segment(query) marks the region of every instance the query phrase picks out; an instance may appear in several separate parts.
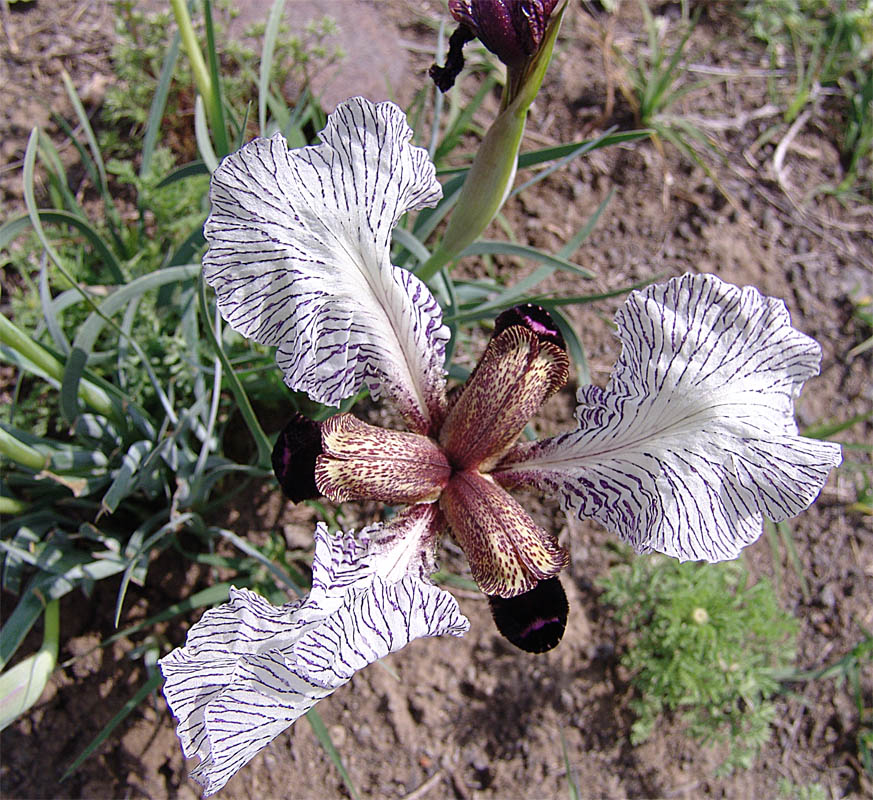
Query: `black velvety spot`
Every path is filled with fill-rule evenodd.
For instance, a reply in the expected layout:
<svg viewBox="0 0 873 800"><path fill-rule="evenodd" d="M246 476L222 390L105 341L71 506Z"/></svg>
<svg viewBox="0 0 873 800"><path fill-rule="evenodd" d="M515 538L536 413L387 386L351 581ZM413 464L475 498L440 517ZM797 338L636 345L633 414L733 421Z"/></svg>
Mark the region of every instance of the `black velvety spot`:
<svg viewBox="0 0 873 800"><path fill-rule="evenodd" d="M543 653L556 647L561 640L566 626L569 609L568 600L557 577L541 581L530 591L512 598L489 597L489 603L496 626L501 634L514 645L530 653Z"/></svg>
<svg viewBox="0 0 873 800"><path fill-rule="evenodd" d="M285 495L295 503L321 496L316 486L314 474L316 458L322 453L322 445L320 425L301 414L297 413L280 433L272 452L272 463L276 476Z"/></svg>
<svg viewBox="0 0 873 800"><path fill-rule="evenodd" d="M559 329L548 312L540 306L528 303L516 306L500 314L495 321L495 330L493 336L497 336L504 330L514 325L520 325L527 328L537 335L540 341L548 341L566 351L565 341Z"/></svg>
<svg viewBox="0 0 873 800"><path fill-rule="evenodd" d="M453 86L464 65L463 46L476 37L466 26L461 25L451 35L449 41L449 49L444 67L440 67L436 64L432 65L428 73L441 92L445 93Z"/></svg>

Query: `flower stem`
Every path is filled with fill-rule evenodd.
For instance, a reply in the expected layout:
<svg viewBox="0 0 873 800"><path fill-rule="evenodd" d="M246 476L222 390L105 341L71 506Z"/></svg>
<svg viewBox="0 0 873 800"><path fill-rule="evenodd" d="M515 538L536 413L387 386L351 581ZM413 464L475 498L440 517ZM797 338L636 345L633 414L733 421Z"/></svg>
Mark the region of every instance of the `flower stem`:
<svg viewBox="0 0 873 800"><path fill-rule="evenodd" d="M49 457L17 439L4 429L0 427L0 453L20 465L36 471L44 469L49 461Z"/></svg>
<svg viewBox="0 0 873 800"><path fill-rule="evenodd" d="M188 55L197 88L204 100L205 106L210 117L214 114L214 89L206 63L196 37L185 0L170 0L170 4L176 20L184 46ZM212 119L213 126L218 122Z"/></svg>
<svg viewBox="0 0 873 800"><path fill-rule="evenodd" d="M22 331L3 315L0 315L0 341L30 361L45 374L59 382L63 381L65 366L62 362ZM87 380L80 380L78 393L82 400L101 415L114 419L118 416L109 395L101 388Z"/></svg>
<svg viewBox="0 0 873 800"><path fill-rule="evenodd" d="M428 260L416 270L417 277L426 282L448 263L457 259L461 252L476 240L496 216L509 194L515 178L519 152L529 109L541 87L553 50L567 3L563 3L551 18L540 48L533 59L519 72L511 71L501 99L501 111L484 137L467 176L443 237Z"/></svg>

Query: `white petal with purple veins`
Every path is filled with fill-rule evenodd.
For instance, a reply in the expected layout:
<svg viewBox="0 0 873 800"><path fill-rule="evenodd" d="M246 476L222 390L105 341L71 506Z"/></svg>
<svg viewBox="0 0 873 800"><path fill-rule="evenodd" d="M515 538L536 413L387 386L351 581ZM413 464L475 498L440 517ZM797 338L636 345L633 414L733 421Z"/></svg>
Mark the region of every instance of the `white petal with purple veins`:
<svg viewBox="0 0 873 800"><path fill-rule="evenodd" d="M442 325L440 307L426 286L408 271L392 266L389 257L392 230L405 211L436 205L442 190L425 150L410 145L411 131L401 110L391 103L374 104L355 97L338 106L321 133L322 144L289 151L282 135L256 139L225 159L212 176L212 210L203 230L210 246L203 260L204 279L215 289L220 312L235 330L261 343L278 347L277 360L289 387L306 392L316 401L335 406L367 384L375 398L385 393L394 400L414 431L424 432L442 415L444 399L444 353L449 331Z"/></svg>
<svg viewBox="0 0 873 800"><path fill-rule="evenodd" d="M175 650L160 661L167 703L179 721L178 734L186 757L200 757L200 764L190 774L204 786L206 796L217 791L262 748L327 694L347 682L356 671L423 636L463 635L470 626L450 594L410 574L392 583L378 576L379 560L371 554L367 532L331 535L321 522L317 528L312 592L303 599L277 608L248 589L231 589L230 602L209 611L190 629L185 646Z"/></svg>
<svg viewBox="0 0 873 800"><path fill-rule="evenodd" d="M657 551L682 559L717 561L732 558L761 534L763 514L777 521L795 515L815 501L831 469L842 461L839 445L797 436L792 404L806 379L818 373L820 350L816 342L792 328L784 304L749 287L741 290L710 275L685 276L631 295L616 317L622 351L606 390L588 387L579 391L578 430L548 440L516 446L492 475L505 486L533 486L559 494L565 507L602 523L642 552Z"/></svg>

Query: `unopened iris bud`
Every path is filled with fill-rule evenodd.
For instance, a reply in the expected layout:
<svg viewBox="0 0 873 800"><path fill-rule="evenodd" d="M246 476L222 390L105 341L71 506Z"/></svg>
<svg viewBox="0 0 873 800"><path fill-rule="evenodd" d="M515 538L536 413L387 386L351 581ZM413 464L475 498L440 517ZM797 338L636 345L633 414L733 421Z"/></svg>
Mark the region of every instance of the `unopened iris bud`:
<svg viewBox="0 0 873 800"><path fill-rule="evenodd" d="M515 175L519 151L529 109L543 81L567 3L556 0L450 0L449 8L461 25L451 38L445 67L432 66L430 74L441 91L448 91L464 64L460 50L465 42L476 36L507 65L507 76L501 100L501 112L489 128L469 171L456 206L442 240L427 261L415 273L426 282L443 266L459 256L485 229L494 218L509 195Z"/></svg>
<svg viewBox="0 0 873 800"><path fill-rule="evenodd" d="M462 47L468 41L476 37L512 71L524 71L527 64L538 51L544 40L550 16L559 0L449 0L449 10L459 26L450 39L448 56L444 67L432 66L430 74L441 91L446 91L452 86L463 65Z"/></svg>
<svg viewBox="0 0 873 800"><path fill-rule="evenodd" d="M482 43L508 66L516 66L534 54L542 42L549 17L558 0L450 0L449 9L455 19L475 33Z"/></svg>

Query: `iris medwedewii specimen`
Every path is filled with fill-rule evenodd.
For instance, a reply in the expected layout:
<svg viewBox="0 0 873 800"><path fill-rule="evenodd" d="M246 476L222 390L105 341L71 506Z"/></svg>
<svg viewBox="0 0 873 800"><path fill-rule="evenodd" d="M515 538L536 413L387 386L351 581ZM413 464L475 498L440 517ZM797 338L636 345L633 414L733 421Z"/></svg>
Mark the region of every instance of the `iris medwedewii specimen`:
<svg viewBox="0 0 873 800"><path fill-rule="evenodd" d="M404 420L405 430L380 429L345 413L318 424L297 417L278 439L272 460L282 486L295 501L319 492L338 501L375 499L399 508L391 518L356 532L331 533L318 524L311 594L278 608L245 588L232 590L230 602L207 612L189 631L187 642L159 662L184 753L201 759L192 775L212 794L280 732L363 667L423 636L461 635L470 627L451 594L430 582L444 534L458 540L503 636L524 649L539 653L559 643L568 609L557 575L568 565L568 553L551 532L538 527L510 491L522 487L557 497L568 513L598 521L640 552L659 552L683 560L731 560L761 535L763 518L787 519L812 503L841 455L837 445L798 436L792 406L804 382L817 373L821 352L816 342L793 328L783 302L707 275L685 275L631 294L615 318L621 352L606 387L580 387L573 429L539 441L518 441L524 425L568 378L562 338L543 309L521 305L502 314L477 366L453 403L448 401L444 363L448 334L439 305L423 281L390 263L391 230L405 212L437 203L442 192L426 152L410 144L411 132L399 108L354 97L331 114L319 144L290 151L282 136L254 140L224 160L213 175L203 271L226 321L243 335L274 348L286 385L332 407L366 387L373 398L391 402Z"/></svg>

